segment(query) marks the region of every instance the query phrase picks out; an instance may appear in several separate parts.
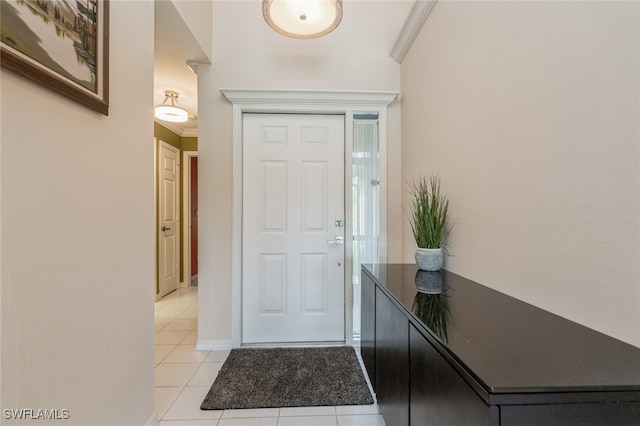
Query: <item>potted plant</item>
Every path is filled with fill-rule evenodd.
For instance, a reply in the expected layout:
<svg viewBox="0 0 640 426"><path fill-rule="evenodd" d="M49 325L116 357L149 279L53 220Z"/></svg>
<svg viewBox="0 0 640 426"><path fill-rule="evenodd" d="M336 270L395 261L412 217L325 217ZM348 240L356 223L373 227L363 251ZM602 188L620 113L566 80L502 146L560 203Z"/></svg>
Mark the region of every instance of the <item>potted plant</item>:
<svg viewBox="0 0 640 426"><path fill-rule="evenodd" d="M409 182L409 193L411 198L409 219L415 240L418 246L415 258L419 269L430 271L438 271L443 265L443 250L446 244L446 240L452 228L453 224L448 215L448 198L440 192L440 178L437 174L427 177L420 177Z"/></svg>

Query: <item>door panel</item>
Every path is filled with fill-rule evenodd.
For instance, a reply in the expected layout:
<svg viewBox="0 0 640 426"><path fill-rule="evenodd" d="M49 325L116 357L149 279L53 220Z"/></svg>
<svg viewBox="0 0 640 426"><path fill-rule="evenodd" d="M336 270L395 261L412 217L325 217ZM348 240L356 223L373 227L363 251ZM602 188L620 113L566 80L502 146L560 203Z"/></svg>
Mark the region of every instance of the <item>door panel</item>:
<svg viewBox="0 0 640 426"><path fill-rule="evenodd" d="M326 232L327 226L327 201L328 195L326 186L327 184L327 168L328 164L325 162L316 162L304 161L302 164L302 214L303 220L302 229L302 233Z"/></svg>
<svg viewBox="0 0 640 426"><path fill-rule="evenodd" d="M261 298L260 303L260 311L261 315L282 315L286 313L287 267L287 259L285 254L262 254L261 259L260 294Z"/></svg>
<svg viewBox="0 0 640 426"><path fill-rule="evenodd" d="M287 216L287 163L280 161L266 161L261 163L263 170L263 177L264 187L262 204L263 220L263 230L267 232L286 232Z"/></svg>
<svg viewBox="0 0 640 426"><path fill-rule="evenodd" d="M312 254L308 253L302 255L302 277L301 282L302 290L302 314L327 313L328 311L327 303L328 287L327 273L328 267L328 256L325 254Z"/></svg>
<svg viewBox="0 0 640 426"><path fill-rule="evenodd" d="M162 141L159 148L159 208L159 222L158 239L159 243L158 268L159 292L161 297L177 289L179 268L178 239L179 214L178 199L179 175L178 150Z"/></svg>
<svg viewBox="0 0 640 426"><path fill-rule="evenodd" d="M344 237L343 227L336 227L335 220L344 218L344 116L287 115L283 114L244 114L243 119L243 235L242 343L267 343L333 341L344 341L344 247L335 237Z"/></svg>

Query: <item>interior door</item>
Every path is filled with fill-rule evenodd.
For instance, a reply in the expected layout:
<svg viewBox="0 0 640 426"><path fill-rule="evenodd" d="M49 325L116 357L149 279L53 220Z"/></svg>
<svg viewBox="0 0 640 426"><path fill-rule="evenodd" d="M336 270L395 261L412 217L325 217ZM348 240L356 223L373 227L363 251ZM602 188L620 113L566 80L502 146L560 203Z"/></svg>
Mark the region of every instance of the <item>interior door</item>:
<svg viewBox="0 0 640 426"><path fill-rule="evenodd" d="M198 265L198 156L194 156L190 158L190 178L191 182L190 189L190 225L190 275L191 285L197 285Z"/></svg>
<svg viewBox="0 0 640 426"><path fill-rule="evenodd" d="M161 142L159 147L158 166L158 185L159 191L158 208L159 212L158 249L158 268L159 296L161 297L177 289L179 269L178 229L179 225L179 199L178 195L179 181L179 151L171 145Z"/></svg>
<svg viewBox="0 0 640 426"><path fill-rule="evenodd" d="M344 228L344 116L333 115L244 114L243 119L243 216L242 343L328 342L345 341Z"/></svg>

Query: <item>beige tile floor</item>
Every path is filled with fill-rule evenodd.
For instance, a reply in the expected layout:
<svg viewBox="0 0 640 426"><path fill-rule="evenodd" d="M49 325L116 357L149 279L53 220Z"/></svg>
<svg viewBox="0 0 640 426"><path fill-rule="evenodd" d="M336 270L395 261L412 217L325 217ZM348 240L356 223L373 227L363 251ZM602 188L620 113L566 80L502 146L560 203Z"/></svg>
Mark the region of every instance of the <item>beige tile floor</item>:
<svg viewBox="0 0 640 426"><path fill-rule="evenodd" d="M245 410L204 411L199 408L201 403L218 373L229 351L196 351L195 346L197 339L197 286L179 289L155 303L155 404L160 426L385 426L383 419L378 413L377 405L357 406L282 408Z"/></svg>

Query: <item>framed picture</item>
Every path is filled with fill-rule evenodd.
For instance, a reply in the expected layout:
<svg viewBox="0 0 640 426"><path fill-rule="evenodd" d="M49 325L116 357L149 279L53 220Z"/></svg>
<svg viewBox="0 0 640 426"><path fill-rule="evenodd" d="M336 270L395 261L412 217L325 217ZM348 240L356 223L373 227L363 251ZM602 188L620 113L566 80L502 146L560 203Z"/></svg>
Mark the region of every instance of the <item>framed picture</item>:
<svg viewBox="0 0 640 426"><path fill-rule="evenodd" d="M109 64L108 45L109 4L107 0L0 0L0 60L1 66L105 115L108 115Z"/></svg>

